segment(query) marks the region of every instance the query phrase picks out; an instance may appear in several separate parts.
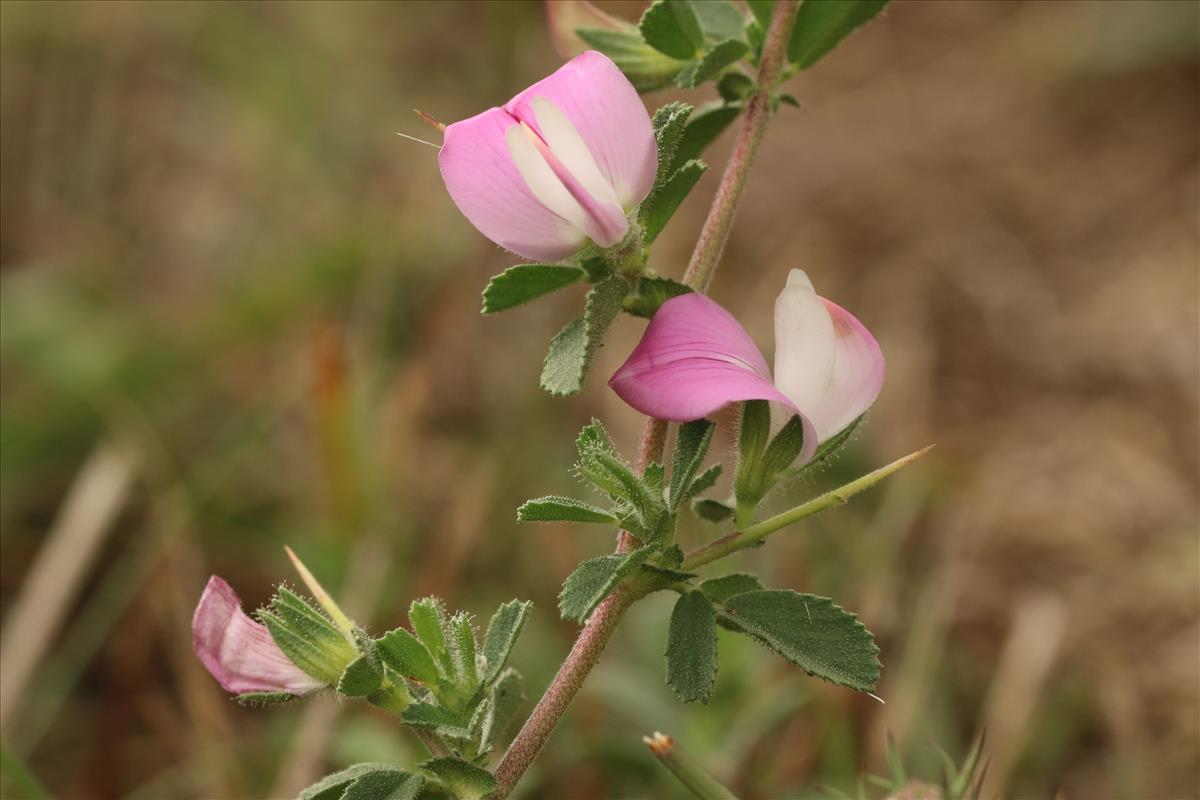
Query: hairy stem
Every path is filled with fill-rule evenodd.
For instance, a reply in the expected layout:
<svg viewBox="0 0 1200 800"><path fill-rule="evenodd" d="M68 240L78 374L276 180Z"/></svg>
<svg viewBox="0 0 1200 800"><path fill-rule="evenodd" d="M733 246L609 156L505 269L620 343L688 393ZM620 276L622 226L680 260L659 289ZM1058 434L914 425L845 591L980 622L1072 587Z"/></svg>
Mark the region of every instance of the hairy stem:
<svg viewBox="0 0 1200 800"><path fill-rule="evenodd" d="M755 524L750 525L711 542L687 555L680 569L689 571L705 565L738 551L757 544L771 534L796 522L825 510L845 503L854 495L867 489L926 454L934 445L930 445L850 482L823 494L805 503Z"/></svg>
<svg viewBox="0 0 1200 800"><path fill-rule="evenodd" d="M623 588L619 588L596 608L581 631L575 643L554 679L506 752L495 772L497 787L492 797L501 800L509 794L543 746L561 717L571 703L614 632L622 615L637 598Z"/></svg>
<svg viewBox="0 0 1200 800"><path fill-rule="evenodd" d="M799 0L778 0L764 42L756 92L748 104L737 140L684 277L684 282L700 293L706 290L724 247L769 115L769 95L778 82ZM625 611L641 597L623 586L598 605L579 635L571 651L545 693L505 753L494 773L498 784L491 800L505 800L544 745L597 661ZM667 431L666 421L647 418L638 452L638 467L643 470L650 463L662 461ZM622 531L617 548L620 553L632 549L632 536Z"/></svg>
<svg viewBox="0 0 1200 800"><path fill-rule="evenodd" d="M770 115L770 96L778 81L784 63L797 5L796 0L780 0L776 5L765 39L756 90L748 103L738 136L712 205L686 270L683 282L700 292L706 292L728 239L736 212Z"/></svg>

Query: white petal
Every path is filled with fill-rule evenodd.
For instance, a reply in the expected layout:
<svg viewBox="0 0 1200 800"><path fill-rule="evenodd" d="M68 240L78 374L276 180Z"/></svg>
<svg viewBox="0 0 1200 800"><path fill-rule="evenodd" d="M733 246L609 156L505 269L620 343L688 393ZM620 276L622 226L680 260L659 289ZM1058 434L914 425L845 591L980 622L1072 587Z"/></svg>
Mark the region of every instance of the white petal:
<svg viewBox="0 0 1200 800"><path fill-rule="evenodd" d="M819 437L824 438L826 434L813 412L822 407L833 378L836 351L834 324L825 306L813 290L811 282L803 271L795 269L790 272L787 284L775 303L775 354L774 383L814 423Z"/></svg>
<svg viewBox="0 0 1200 800"><path fill-rule="evenodd" d="M546 143L554 154L570 172L597 201L620 207L620 203L612 186L602 175L591 152L575 127L560 108L547 98L538 96L531 100L537 124Z"/></svg>
<svg viewBox="0 0 1200 800"><path fill-rule="evenodd" d="M533 195L548 209L569 222L583 233L588 227L585 210L571 195L538 150L534 134L523 122L508 128L505 134L507 146L518 171Z"/></svg>

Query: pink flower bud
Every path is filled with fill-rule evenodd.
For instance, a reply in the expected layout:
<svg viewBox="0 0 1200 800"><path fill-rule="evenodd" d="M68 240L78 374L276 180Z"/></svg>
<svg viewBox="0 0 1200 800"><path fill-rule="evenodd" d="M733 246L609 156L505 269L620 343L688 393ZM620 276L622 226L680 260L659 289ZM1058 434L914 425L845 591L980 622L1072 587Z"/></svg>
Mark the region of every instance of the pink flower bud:
<svg viewBox="0 0 1200 800"><path fill-rule="evenodd" d="M626 213L643 200L652 188L657 170L657 148L650 119L635 89L611 60L597 52L584 52L500 107L447 126L438 160L446 187L458 208L479 231L499 245L525 258L555 262L573 254L589 239L605 248L619 243L629 229Z"/></svg>
<svg viewBox="0 0 1200 800"><path fill-rule="evenodd" d="M265 626L253 620L242 611L240 599L228 583L214 574L207 584L195 611L192 624L194 651L205 667L225 690L234 694L276 692L302 695L322 687L322 683L303 672L288 659L276 644Z"/></svg>

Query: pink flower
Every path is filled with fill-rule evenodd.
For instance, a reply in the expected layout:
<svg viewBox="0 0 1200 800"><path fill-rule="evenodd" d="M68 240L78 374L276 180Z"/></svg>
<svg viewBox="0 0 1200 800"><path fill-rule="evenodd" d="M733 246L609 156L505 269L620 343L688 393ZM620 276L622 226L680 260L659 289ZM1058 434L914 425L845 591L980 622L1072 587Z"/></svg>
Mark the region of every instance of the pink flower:
<svg viewBox="0 0 1200 800"><path fill-rule="evenodd" d="M239 597L228 583L214 575L207 584L194 614L192 625L194 651L205 667L225 690L236 694L266 692L280 692L301 695L323 687L322 683L303 672L288 659L276 644L265 626L253 620L242 611Z"/></svg>
<svg viewBox="0 0 1200 800"><path fill-rule="evenodd" d="M800 415L806 428L801 463L810 459L818 444L841 431L869 408L883 387L884 359L877 343L863 324L841 307L817 295L804 271L793 269L775 305L775 368L773 380L766 361L746 331L724 308L702 294L687 294L667 300L654 316L635 350L610 380L610 386L627 403L648 416L682 422L706 417L730 402L758 399L773 401Z"/></svg>
<svg viewBox="0 0 1200 800"><path fill-rule="evenodd" d="M588 238L604 248L621 242L629 228L627 212L643 200L652 188L657 170L657 148L650 119L634 87L608 57L596 52L582 53L502 106L448 126L438 160L446 187L458 208L481 233L508 250L535 261L558 261L576 252Z"/></svg>

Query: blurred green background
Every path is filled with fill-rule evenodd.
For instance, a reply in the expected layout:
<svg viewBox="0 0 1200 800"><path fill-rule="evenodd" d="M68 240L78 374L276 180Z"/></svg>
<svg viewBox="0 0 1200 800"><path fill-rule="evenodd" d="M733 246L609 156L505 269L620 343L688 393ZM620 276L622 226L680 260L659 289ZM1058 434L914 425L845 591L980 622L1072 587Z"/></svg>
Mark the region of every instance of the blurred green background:
<svg viewBox="0 0 1200 800"><path fill-rule="evenodd" d="M9 759L23 761L61 798L221 798L286 795L327 770L361 760L412 762L421 750L380 711L324 697L285 709L244 709L231 702L191 655L189 615L209 573L223 574L252 608L293 575L281 548L289 543L375 632L399 624L411 598L434 592L482 617L513 595L537 604L513 658L535 699L577 632L554 609L559 584L578 561L612 547L603 530L515 525L514 510L527 497L572 492L573 434L595 414L631 452L642 421L603 385L640 336L642 321L619 320L581 397L554 401L536 388L545 343L577 310L580 289L489 319L477 313L487 277L513 262L461 219L440 185L435 151L394 134L430 137L412 107L450 122L499 103L557 66L539 3L32 3L0 2L0 401L0 598L3 604L0 723ZM878 489L738 559L773 585L833 596L879 635L885 704L811 679L750 643L722 634L717 697L709 708L679 705L662 682L668 597L637 606L520 790L529 798L686 797L639 741L655 728L671 734L746 797L814 797L880 770L888 730L917 774L937 778L936 743L960 759L978 729L988 730L988 796L1190 798L1200 794L1197 392L1200 22L1195 2L900 2L791 85L805 109L784 109L770 129L713 292L770 351L772 302L791 266L806 268L823 294L851 309L877 334L888 360L888 382L866 427L834 469L791 493L800 498L934 441L935 454ZM679 278L729 149L728 135L707 156L713 168L657 243L651 265ZM684 538L699 543L715 529L689 520ZM727 416L713 453L732 453ZM635 19L638 3L600 4Z"/></svg>

